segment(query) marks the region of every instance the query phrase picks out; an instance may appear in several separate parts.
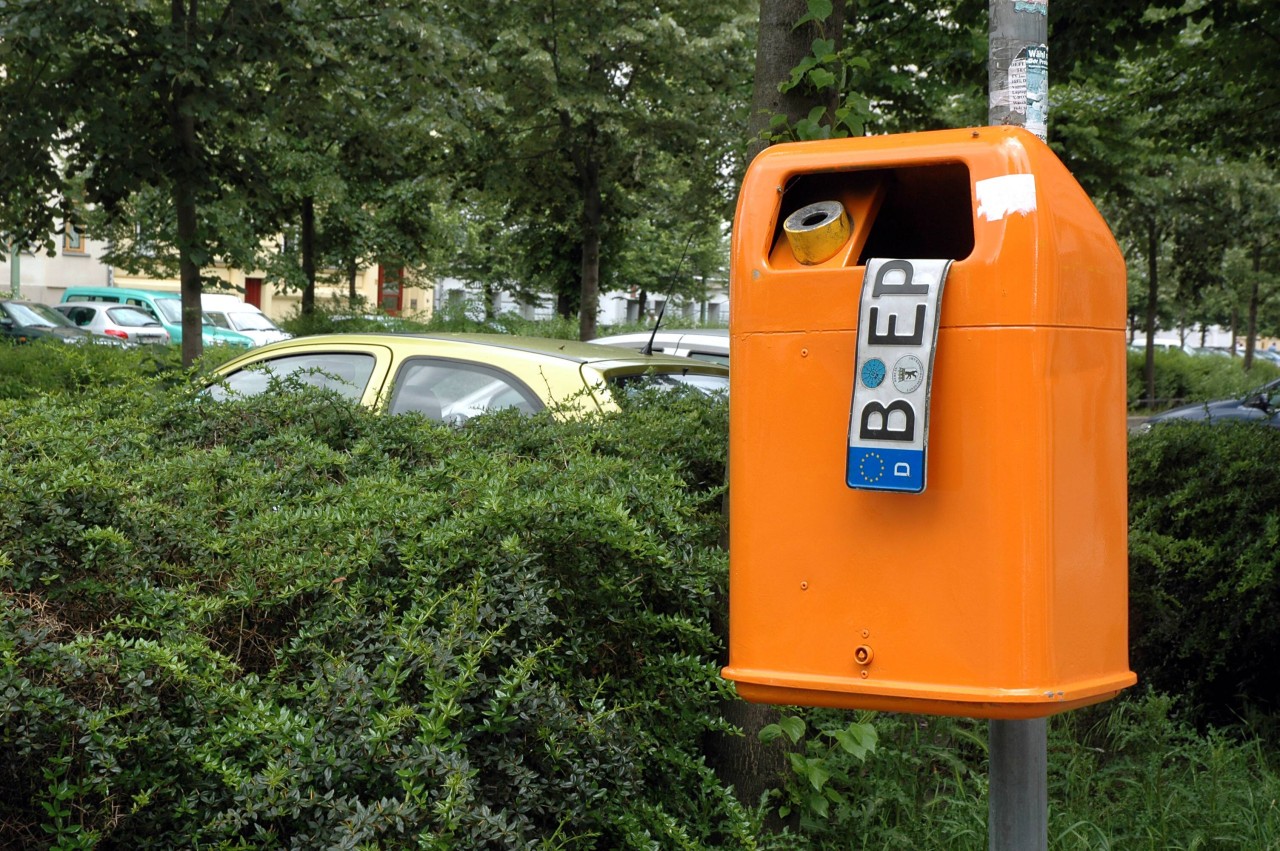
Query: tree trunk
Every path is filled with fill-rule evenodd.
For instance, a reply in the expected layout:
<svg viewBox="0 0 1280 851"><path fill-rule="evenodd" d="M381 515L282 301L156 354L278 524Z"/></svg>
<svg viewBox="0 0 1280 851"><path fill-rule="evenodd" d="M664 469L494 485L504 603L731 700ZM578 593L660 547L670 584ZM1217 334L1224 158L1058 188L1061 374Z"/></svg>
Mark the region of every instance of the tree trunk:
<svg viewBox="0 0 1280 851"><path fill-rule="evenodd" d="M806 116L815 104L798 86L784 93L778 91L779 85L789 79L791 70L809 54L814 36L812 28L806 27L795 28L795 23L808 12L807 0L759 0L759 25L751 110L748 120L748 138L747 163L770 144L762 136L769 128L774 115L784 115L790 125Z"/></svg>
<svg viewBox="0 0 1280 851"><path fill-rule="evenodd" d="M194 262L192 249L197 237L197 209L193 194L189 186L179 181L174 188L174 198L179 249L179 264L182 338L182 362L185 367L191 367L203 354L203 319L202 312L200 267Z"/></svg>
<svg viewBox="0 0 1280 851"><path fill-rule="evenodd" d="M492 321L496 316L496 312L495 307L498 296L498 289L489 283L482 286L483 314L485 321Z"/></svg>
<svg viewBox="0 0 1280 851"><path fill-rule="evenodd" d="M302 200L301 221L301 252L302 269L305 281L300 308L302 314L309 315L315 312L315 287L316 279L315 242L315 220L314 197L308 196Z"/></svg>
<svg viewBox="0 0 1280 851"><path fill-rule="evenodd" d="M1252 268L1253 274L1251 279L1246 334L1246 348L1243 365L1245 371L1251 370L1254 359L1254 353L1257 347L1257 320L1260 296L1260 282L1262 251L1262 246L1260 241L1254 244L1252 252L1253 263Z"/></svg>
<svg viewBox="0 0 1280 851"><path fill-rule="evenodd" d="M348 293L348 304L349 308L354 310L356 306L358 297L357 286L357 278L358 270L356 258L352 257L348 262L347 269Z"/></svg>
<svg viewBox="0 0 1280 851"><path fill-rule="evenodd" d="M764 727L779 720L781 712L774 706L749 703L740 699L732 699L721 704L721 717L742 734L738 736L720 732L706 734L703 747L707 762L720 780L734 789L735 795L744 806L753 808L759 805L763 797L781 786L789 770L788 750L793 749L787 737L781 736L768 745L760 740L759 733ZM721 595L713 611L712 628L721 641L722 647L728 648L729 623L719 613L727 613L727 599ZM765 828L775 834L787 827L798 828L798 812L785 821L778 816L776 801L767 810ZM724 521L721 532L720 546L727 550L729 543L728 531L730 494L727 490L722 498L721 511ZM728 665L727 652L723 652L718 661L721 666Z"/></svg>
<svg viewBox="0 0 1280 851"><path fill-rule="evenodd" d="M191 367L203 353L203 323L201 297L200 266L196 263L198 232L197 201L193 181L199 169L198 141L194 111L191 104L191 83L186 82L175 85L169 96L169 122L172 133L175 153L172 173L172 192L177 224L181 308L182 346L182 359L184 366ZM171 0L171 23L174 30L190 48L196 39L198 23L198 0Z"/></svg>
<svg viewBox="0 0 1280 851"><path fill-rule="evenodd" d="M1159 232L1155 217L1148 218L1147 258L1148 262L1148 289L1145 322L1145 328L1147 336L1144 373L1147 402L1148 406L1154 405L1155 389L1154 343L1158 298L1158 272Z"/></svg>
<svg viewBox="0 0 1280 851"><path fill-rule="evenodd" d="M593 339L596 335L599 298L601 225L603 214L603 202L600 183L600 168L593 151L588 150L584 156L580 176L583 205L582 228L581 294L579 308L579 338L584 341Z"/></svg>

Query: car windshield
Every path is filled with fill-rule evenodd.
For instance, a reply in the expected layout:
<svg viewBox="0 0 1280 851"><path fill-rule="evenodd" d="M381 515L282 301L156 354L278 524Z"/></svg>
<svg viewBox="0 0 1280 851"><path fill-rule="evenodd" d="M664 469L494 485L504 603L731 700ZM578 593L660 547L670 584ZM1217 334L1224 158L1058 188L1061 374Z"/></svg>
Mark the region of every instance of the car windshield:
<svg viewBox="0 0 1280 851"><path fill-rule="evenodd" d="M1256 399L1260 397L1268 401L1275 395L1280 392L1280 378L1261 386L1251 391L1243 397L1242 401L1247 401Z"/></svg>
<svg viewBox="0 0 1280 851"><path fill-rule="evenodd" d="M687 372L661 372L650 370L643 373L608 376L609 384L616 389L624 392L651 387L665 388L690 387L709 395L722 392L727 395L729 387L728 375L719 374L707 374Z"/></svg>
<svg viewBox="0 0 1280 851"><path fill-rule="evenodd" d="M235 312L229 314L234 330L245 331L275 331L279 329L272 321L263 314L251 311Z"/></svg>
<svg viewBox="0 0 1280 851"><path fill-rule="evenodd" d="M6 302L3 306L5 311L13 320L18 325L30 327L75 327L73 323L60 313L44 305L13 302Z"/></svg>
<svg viewBox="0 0 1280 851"><path fill-rule="evenodd" d="M181 325L181 302L179 298L169 297L157 298L154 301L161 314L164 321L176 325Z"/></svg>
<svg viewBox="0 0 1280 851"><path fill-rule="evenodd" d="M151 316L139 308L131 307L116 307L108 309L107 314L115 324L126 327L156 326L160 324Z"/></svg>

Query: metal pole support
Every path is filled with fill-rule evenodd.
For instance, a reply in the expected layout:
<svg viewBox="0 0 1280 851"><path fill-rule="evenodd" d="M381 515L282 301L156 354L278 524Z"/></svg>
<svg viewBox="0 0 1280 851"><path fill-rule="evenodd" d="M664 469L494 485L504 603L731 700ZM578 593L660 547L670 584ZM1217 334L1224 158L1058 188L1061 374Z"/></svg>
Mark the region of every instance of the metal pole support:
<svg viewBox="0 0 1280 851"><path fill-rule="evenodd" d="M989 796L989 851L1048 851L1047 806L1047 723L1045 718L1025 720L991 720L989 726L990 787Z"/></svg>

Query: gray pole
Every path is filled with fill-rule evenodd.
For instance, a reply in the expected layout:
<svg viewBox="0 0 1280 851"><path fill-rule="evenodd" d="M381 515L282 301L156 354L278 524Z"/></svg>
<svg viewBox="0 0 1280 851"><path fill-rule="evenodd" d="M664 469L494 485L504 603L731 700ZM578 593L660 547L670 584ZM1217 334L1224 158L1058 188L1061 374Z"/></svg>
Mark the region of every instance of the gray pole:
<svg viewBox="0 0 1280 851"><path fill-rule="evenodd" d="M1048 95L1047 0L989 0L989 103L988 122L992 125L1014 125L1024 127L1043 139L1047 139Z"/></svg>
<svg viewBox="0 0 1280 851"><path fill-rule="evenodd" d="M1047 851L1047 766L1046 719L1026 720L992 720L989 725L990 776L988 829L989 833L988 851Z"/></svg>
<svg viewBox="0 0 1280 851"><path fill-rule="evenodd" d="M11 247L9 257L11 297L16 298L21 298L21 284L20 277L21 273L20 260L20 250Z"/></svg>
<svg viewBox="0 0 1280 851"><path fill-rule="evenodd" d="M1047 851L1047 725L1044 719L1024 720L992 720L989 725L990 786L989 797L989 851ZM988 122L992 125L1016 125L1024 128L1047 140L1048 98L1047 0L989 0L989 101Z"/></svg>

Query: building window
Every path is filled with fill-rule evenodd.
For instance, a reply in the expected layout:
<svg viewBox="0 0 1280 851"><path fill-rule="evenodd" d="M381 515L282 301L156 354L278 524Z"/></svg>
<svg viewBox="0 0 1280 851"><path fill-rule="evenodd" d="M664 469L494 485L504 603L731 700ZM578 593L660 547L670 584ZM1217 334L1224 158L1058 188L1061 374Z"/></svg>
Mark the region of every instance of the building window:
<svg viewBox="0 0 1280 851"><path fill-rule="evenodd" d="M64 233L63 250L63 254L83 254L87 252L84 246L83 234L70 222L66 222Z"/></svg>

